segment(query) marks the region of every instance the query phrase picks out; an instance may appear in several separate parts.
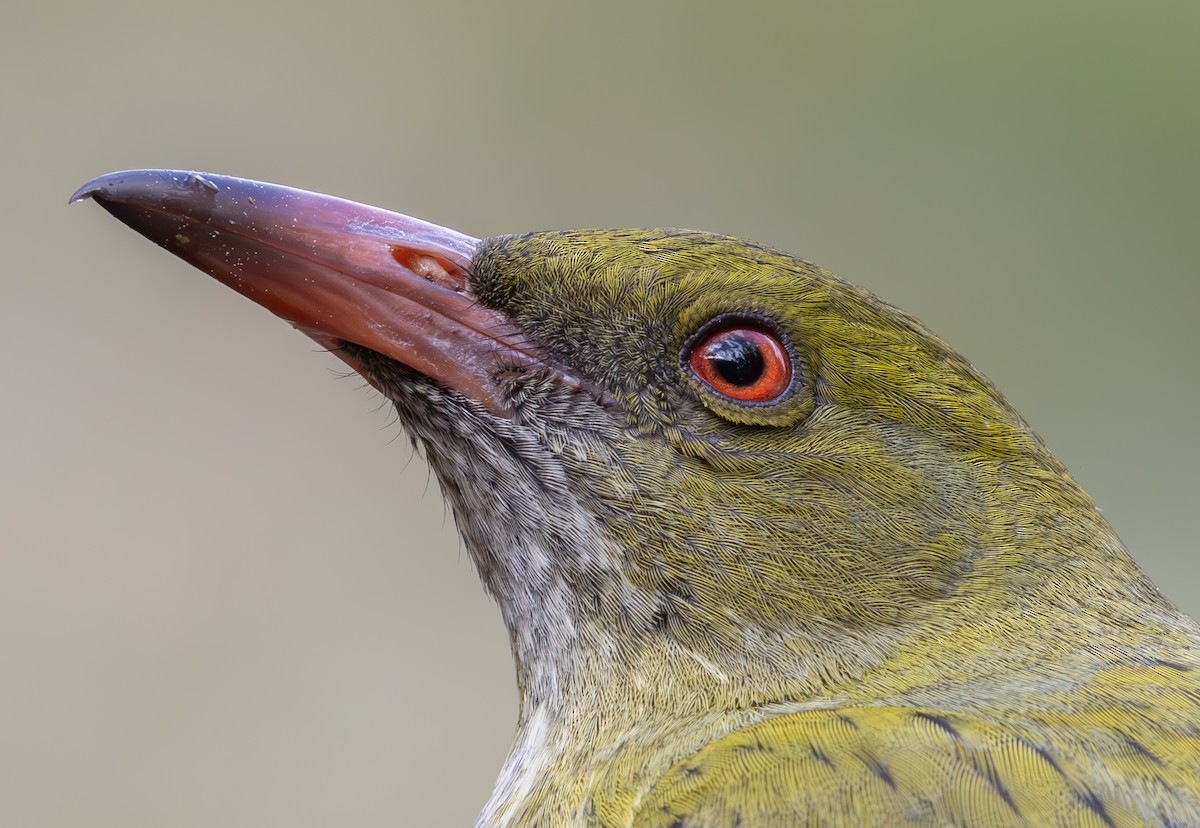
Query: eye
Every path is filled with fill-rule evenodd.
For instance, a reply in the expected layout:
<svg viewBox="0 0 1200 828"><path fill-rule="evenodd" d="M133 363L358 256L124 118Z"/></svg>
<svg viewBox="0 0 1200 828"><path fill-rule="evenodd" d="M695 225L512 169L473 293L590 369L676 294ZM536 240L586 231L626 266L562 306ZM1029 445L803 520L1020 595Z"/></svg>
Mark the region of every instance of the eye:
<svg viewBox="0 0 1200 828"><path fill-rule="evenodd" d="M793 375L791 358L777 334L742 320L700 334L685 357L688 365L700 380L718 393L739 402L768 403L777 400L789 389Z"/></svg>

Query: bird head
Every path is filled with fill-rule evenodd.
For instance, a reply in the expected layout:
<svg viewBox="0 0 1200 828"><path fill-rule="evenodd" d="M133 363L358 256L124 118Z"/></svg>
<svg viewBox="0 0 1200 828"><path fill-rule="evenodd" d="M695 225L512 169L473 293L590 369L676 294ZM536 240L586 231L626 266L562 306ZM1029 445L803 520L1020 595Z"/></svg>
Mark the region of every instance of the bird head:
<svg viewBox="0 0 1200 828"><path fill-rule="evenodd" d="M840 693L865 683L882 664L899 665L932 638L959 640L961 657L985 661L1005 649L1005 635L1052 635L1032 624L1002 626L1032 594L1070 596L1072 578L1099 579L1114 568L1135 571L1088 498L993 385L909 314L801 259L736 238L681 229L543 232L479 240L397 214L306 192L227 177L141 170L102 177L80 189L134 229L278 314L336 353L388 398L435 471L486 588L500 602L528 704L584 687L685 697L696 707Z"/></svg>

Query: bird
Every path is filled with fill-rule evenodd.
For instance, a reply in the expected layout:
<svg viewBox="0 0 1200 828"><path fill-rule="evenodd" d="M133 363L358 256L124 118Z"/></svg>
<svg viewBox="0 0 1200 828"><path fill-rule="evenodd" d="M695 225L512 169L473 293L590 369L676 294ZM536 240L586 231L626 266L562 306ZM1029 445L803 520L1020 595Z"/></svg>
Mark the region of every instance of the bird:
<svg viewBox="0 0 1200 828"><path fill-rule="evenodd" d="M208 173L135 169L96 178L71 198L93 200L131 228L278 315L346 362L394 405L400 422L435 473L483 586L498 604L509 635L520 699L514 743L476 826L631 826L663 828L889 825L956 826L1200 826L1200 626L1159 593L1073 476L990 381L913 316L808 261L741 238L677 229L540 231L480 239L397 213L303 190Z"/></svg>

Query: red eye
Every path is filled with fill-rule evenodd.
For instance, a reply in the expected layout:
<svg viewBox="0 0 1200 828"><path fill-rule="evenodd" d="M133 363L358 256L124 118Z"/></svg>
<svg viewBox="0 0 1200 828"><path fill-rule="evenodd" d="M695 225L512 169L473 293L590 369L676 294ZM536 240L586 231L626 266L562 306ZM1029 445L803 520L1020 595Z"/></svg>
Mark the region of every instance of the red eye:
<svg viewBox="0 0 1200 828"><path fill-rule="evenodd" d="M717 392L735 400L745 402L770 402L781 396L789 387L792 377L791 358L777 336L771 332L740 322L706 333L696 342L687 358L688 364L697 377Z"/></svg>

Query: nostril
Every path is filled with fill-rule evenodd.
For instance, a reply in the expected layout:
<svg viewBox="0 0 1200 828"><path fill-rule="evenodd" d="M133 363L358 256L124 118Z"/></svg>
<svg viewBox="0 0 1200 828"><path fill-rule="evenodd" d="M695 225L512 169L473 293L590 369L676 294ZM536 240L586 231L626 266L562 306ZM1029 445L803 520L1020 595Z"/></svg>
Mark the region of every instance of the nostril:
<svg viewBox="0 0 1200 828"><path fill-rule="evenodd" d="M392 256L399 264L418 276L437 285L459 293L466 293L466 286L462 268L450 261L421 251L403 247L392 247Z"/></svg>

